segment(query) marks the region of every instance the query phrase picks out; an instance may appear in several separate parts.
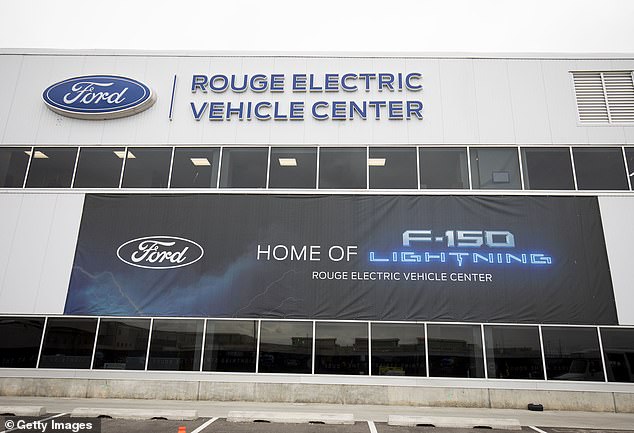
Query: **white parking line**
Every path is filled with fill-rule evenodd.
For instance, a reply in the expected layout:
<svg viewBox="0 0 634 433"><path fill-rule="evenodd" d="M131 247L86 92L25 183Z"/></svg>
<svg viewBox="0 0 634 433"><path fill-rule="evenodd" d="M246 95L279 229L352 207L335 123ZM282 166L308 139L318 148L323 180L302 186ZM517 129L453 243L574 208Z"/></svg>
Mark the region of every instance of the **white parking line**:
<svg viewBox="0 0 634 433"><path fill-rule="evenodd" d="M40 421L47 421L56 418L66 415L68 415L68 413L61 413L50 417L39 420ZM6 433L11 432L17 430L17 428L12 429L1 431L0 433Z"/></svg>
<svg viewBox="0 0 634 433"><path fill-rule="evenodd" d="M549 433L545 431L538 428L534 426L528 426L529 428L534 430L535 431L539 433Z"/></svg>
<svg viewBox="0 0 634 433"><path fill-rule="evenodd" d="M377 430L375 425L373 421L367 421L369 429L371 433L377 433Z"/></svg>
<svg viewBox="0 0 634 433"><path fill-rule="evenodd" d="M218 419L218 417L214 417L204 423L199 427L191 432L192 433L199 433L207 427Z"/></svg>

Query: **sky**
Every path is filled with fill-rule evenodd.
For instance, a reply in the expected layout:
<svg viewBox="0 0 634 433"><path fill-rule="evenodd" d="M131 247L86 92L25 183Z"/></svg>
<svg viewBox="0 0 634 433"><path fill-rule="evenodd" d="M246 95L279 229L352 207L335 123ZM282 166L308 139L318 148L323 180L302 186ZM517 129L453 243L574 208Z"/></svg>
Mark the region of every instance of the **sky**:
<svg viewBox="0 0 634 433"><path fill-rule="evenodd" d="M0 48L116 49L275 52L392 52L428 53L432 52L519 53L634 53L634 0L397 0L393 1L325 0L310 1L268 0L230 0L226 1L180 0L173 1L155 0L0 0Z"/></svg>

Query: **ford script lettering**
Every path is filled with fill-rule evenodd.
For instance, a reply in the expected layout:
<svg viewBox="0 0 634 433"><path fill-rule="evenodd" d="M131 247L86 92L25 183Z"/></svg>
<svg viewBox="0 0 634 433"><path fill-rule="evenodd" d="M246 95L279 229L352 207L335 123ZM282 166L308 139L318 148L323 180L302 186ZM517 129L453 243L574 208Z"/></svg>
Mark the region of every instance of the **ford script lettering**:
<svg viewBox="0 0 634 433"><path fill-rule="evenodd" d="M129 265L142 268L151 269L171 269L190 265L201 259L204 254L203 248L196 242L183 238L167 236L150 236L127 241L117 249L117 255L120 260Z"/></svg>
<svg viewBox="0 0 634 433"><path fill-rule="evenodd" d="M143 111L152 106L156 99L155 95L149 87L138 81L125 77L105 75L96 75L71 78L51 85L43 92L43 98L47 106L56 113L69 117L84 119L108 119L129 116Z"/></svg>

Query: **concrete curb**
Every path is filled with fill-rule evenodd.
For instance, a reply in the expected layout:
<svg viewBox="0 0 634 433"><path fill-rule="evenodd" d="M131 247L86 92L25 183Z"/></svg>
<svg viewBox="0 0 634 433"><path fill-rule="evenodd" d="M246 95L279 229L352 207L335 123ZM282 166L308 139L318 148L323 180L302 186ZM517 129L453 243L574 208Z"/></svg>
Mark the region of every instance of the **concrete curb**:
<svg viewBox="0 0 634 433"><path fill-rule="evenodd" d="M13 416L42 416L46 414L46 408L41 406L0 406L0 415L10 414Z"/></svg>
<svg viewBox="0 0 634 433"><path fill-rule="evenodd" d="M450 428L469 428L484 427L493 429L516 430L522 430L521 426L518 420L514 419L479 418L446 417L389 415L388 420L388 425L414 427L419 425L424 426Z"/></svg>
<svg viewBox="0 0 634 433"><path fill-rule="evenodd" d="M226 419L230 422L249 422L262 421L274 423L299 423L330 424L354 424L354 418L353 414L329 413L312 413L272 412L243 411L230 411Z"/></svg>
<svg viewBox="0 0 634 433"><path fill-rule="evenodd" d="M163 418L169 420L177 420L181 421L188 420L194 420L198 418L198 414L196 410L176 410L154 409L132 409L120 408L103 407L99 408L77 408L71 411L70 417L109 417L117 419L143 420L157 418Z"/></svg>

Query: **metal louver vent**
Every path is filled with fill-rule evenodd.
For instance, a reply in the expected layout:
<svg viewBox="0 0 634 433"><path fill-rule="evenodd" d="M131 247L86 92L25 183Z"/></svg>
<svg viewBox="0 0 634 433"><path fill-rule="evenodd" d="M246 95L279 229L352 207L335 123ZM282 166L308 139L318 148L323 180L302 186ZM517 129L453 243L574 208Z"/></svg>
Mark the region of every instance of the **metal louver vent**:
<svg viewBox="0 0 634 433"><path fill-rule="evenodd" d="M632 71L581 71L572 72L580 123L621 123L634 122L634 84Z"/></svg>

